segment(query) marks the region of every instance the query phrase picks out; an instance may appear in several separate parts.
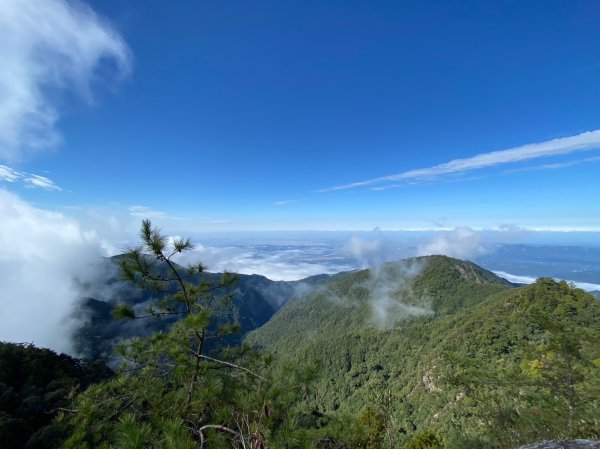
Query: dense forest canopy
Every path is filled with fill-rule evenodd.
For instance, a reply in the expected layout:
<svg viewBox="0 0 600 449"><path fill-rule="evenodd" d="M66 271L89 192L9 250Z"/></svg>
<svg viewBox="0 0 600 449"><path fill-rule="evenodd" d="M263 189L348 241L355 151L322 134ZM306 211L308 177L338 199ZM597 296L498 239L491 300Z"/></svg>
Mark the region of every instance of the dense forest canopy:
<svg viewBox="0 0 600 449"><path fill-rule="evenodd" d="M69 406L68 398L74 390L82 390L109 377L114 373L100 363L87 363L63 354L58 354L48 349L37 348L30 344L0 343L0 449L56 447L68 433L66 427L59 424L52 424L53 419L61 409Z"/></svg>

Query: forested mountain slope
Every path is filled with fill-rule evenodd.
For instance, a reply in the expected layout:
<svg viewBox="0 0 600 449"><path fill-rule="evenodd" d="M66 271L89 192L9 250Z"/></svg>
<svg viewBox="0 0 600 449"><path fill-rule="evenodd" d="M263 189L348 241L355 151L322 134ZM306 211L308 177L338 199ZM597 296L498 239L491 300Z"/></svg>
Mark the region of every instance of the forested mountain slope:
<svg viewBox="0 0 600 449"><path fill-rule="evenodd" d="M274 353L276 363L315 364L318 368L311 392L304 399L304 404L323 417L316 427L337 416L361 416L368 421L380 440L399 447L421 441L436 441L448 447L512 447L539 439L600 436L599 408L600 388L600 303L591 296L562 282L544 279L531 286L516 288L473 264L435 255L388 265L379 270L341 274L332 278L308 297L286 304L266 325L250 334L245 341ZM378 313L383 308L393 320Z"/></svg>
<svg viewBox="0 0 600 449"><path fill-rule="evenodd" d="M369 332L379 336L381 331L389 331L399 326L404 327L409 320L416 317L429 318L453 313L479 303L492 295L513 288L512 284L472 263L443 256L429 256L388 263L374 269L342 273L335 275L315 286L310 294L289 303L277 312L269 322L249 336L248 342L286 351L286 344L295 345L296 338L301 335L309 340L322 335L327 338L348 332Z"/></svg>

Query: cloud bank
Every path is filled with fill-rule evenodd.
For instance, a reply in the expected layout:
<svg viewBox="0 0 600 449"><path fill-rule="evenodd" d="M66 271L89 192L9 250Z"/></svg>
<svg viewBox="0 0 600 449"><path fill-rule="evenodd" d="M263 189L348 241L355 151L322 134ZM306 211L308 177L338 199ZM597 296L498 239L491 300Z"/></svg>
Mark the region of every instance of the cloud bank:
<svg viewBox="0 0 600 449"><path fill-rule="evenodd" d="M119 34L104 20L88 7L75 1L57 0L1 0L0 5L0 34L2 41L0 48L0 159L12 162L22 159L28 154L56 146L62 140L56 126L60 116L57 101L64 92L74 93L88 102L92 101L91 86L98 77L98 69L108 63L118 79L127 76L131 66L130 52Z"/></svg>
<svg viewBox="0 0 600 449"><path fill-rule="evenodd" d="M507 280L510 282L524 284L532 284L536 282L537 278L532 276L515 275L502 271L493 271L494 274ZM575 281L566 280L566 282L571 283L576 286L576 287L589 292L596 291L600 291L600 284L591 283ZM555 280L559 281L562 279L554 278Z"/></svg>
<svg viewBox="0 0 600 449"><path fill-rule="evenodd" d="M328 246L307 242L301 245L292 245L281 242L274 242L270 245L264 244L245 244L241 246L217 246L203 245L196 242L195 249L174 258L177 262L184 265L188 263L200 261L208 267L208 271L215 272L230 271L242 274L259 274L267 277L272 280L293 281L320 274L333 274L343 271L347 271L355 268L351 260L336 254L334 249Z"/></svg>
<svg viewBox="0 0 600 449"><path fill-rule="evenodd" d="M460 174L470 171L495 166L540 158L567 154L575 152L595 150L600 149L600 130L594 130L571 136L515 147L508 149L479 154L472 157L452 160L448 162L425 168L417 169L386 176L336 186L320 190L322 192L351 189L361 187L398 182L410 183L415 182L431 181L447 175ZM381 185L375 189L382 189Z"/></svg>
<svg viewBox="0 0 600 449"><path fill-rule="evenodd" d="M0 340L27 342L61 351L72 352L71 333L75 328L76 324L71 317L75 302L80 294L74 283L76 278L84 279L91 275L100 257L106 255L107 248L94 232L87 232L75 221L59 213L33 207L15 195L0 189L0 249L0 284L2 288L0 299Z"/></svg>

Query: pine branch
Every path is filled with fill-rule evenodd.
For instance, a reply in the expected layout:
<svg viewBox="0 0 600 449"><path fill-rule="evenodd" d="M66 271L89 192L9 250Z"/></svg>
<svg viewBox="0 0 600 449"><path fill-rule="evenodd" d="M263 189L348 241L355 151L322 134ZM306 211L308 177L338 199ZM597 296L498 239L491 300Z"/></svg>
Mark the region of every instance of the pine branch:
<svg viewBox="0 0 600 449"><path fill-rule="evenodd" d="M138 399L144 394L151 390L158 382L170 374L178 365L174 364L171 368L159 376L157 376L149 386L143 391L135 395L126 403L118 407L116 411L110 414L105 418L98 422L93 425L92 428L93 429L99 426L105 422L117 416L122 412L129 407Z"/></svg>
<svg viewBox="0 0 600 449"><path fill-rule="evenodd" d="M229 433L233 435L238 438L242 439L243 437L242 435L234 430L223 425L212 424L208 424L203 426L196 431L200 438L200 449L203 449L205 440L203 432L208 429L213 429Z"/></svg>
<svg viewBox="0 0 600 449"><path fill-rule="evenodd" d="M132 317L135 319L139 319L150 318L154 317L155 318L162 318L163 316L182 315L183 315L187 312L156 312L156 313L145 315Z"/></svg>
<svg viewBox="0 0 600 449"><path fill-rule="evenodd" d="M205 355L195 353L196 357L222 365L242 371L262 380L266 381L267 379L261 376L246 368L239 365L221 360Z"/></svg>

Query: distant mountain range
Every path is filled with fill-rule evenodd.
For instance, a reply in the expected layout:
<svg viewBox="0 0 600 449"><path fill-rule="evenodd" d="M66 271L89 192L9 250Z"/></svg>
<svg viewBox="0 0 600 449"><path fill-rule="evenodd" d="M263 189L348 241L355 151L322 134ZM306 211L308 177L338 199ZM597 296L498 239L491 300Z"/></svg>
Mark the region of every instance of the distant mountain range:
<svg viewBox="0 0 600 449"><path fill-rule="evenodd" d="M518 244L503 244L488 247L485 253L475 258L474 262L490 270L506 272L515 275L524 275L528 277L551 277L593 284L600 284L600 248L596 246L573 246Z"/></svg>

